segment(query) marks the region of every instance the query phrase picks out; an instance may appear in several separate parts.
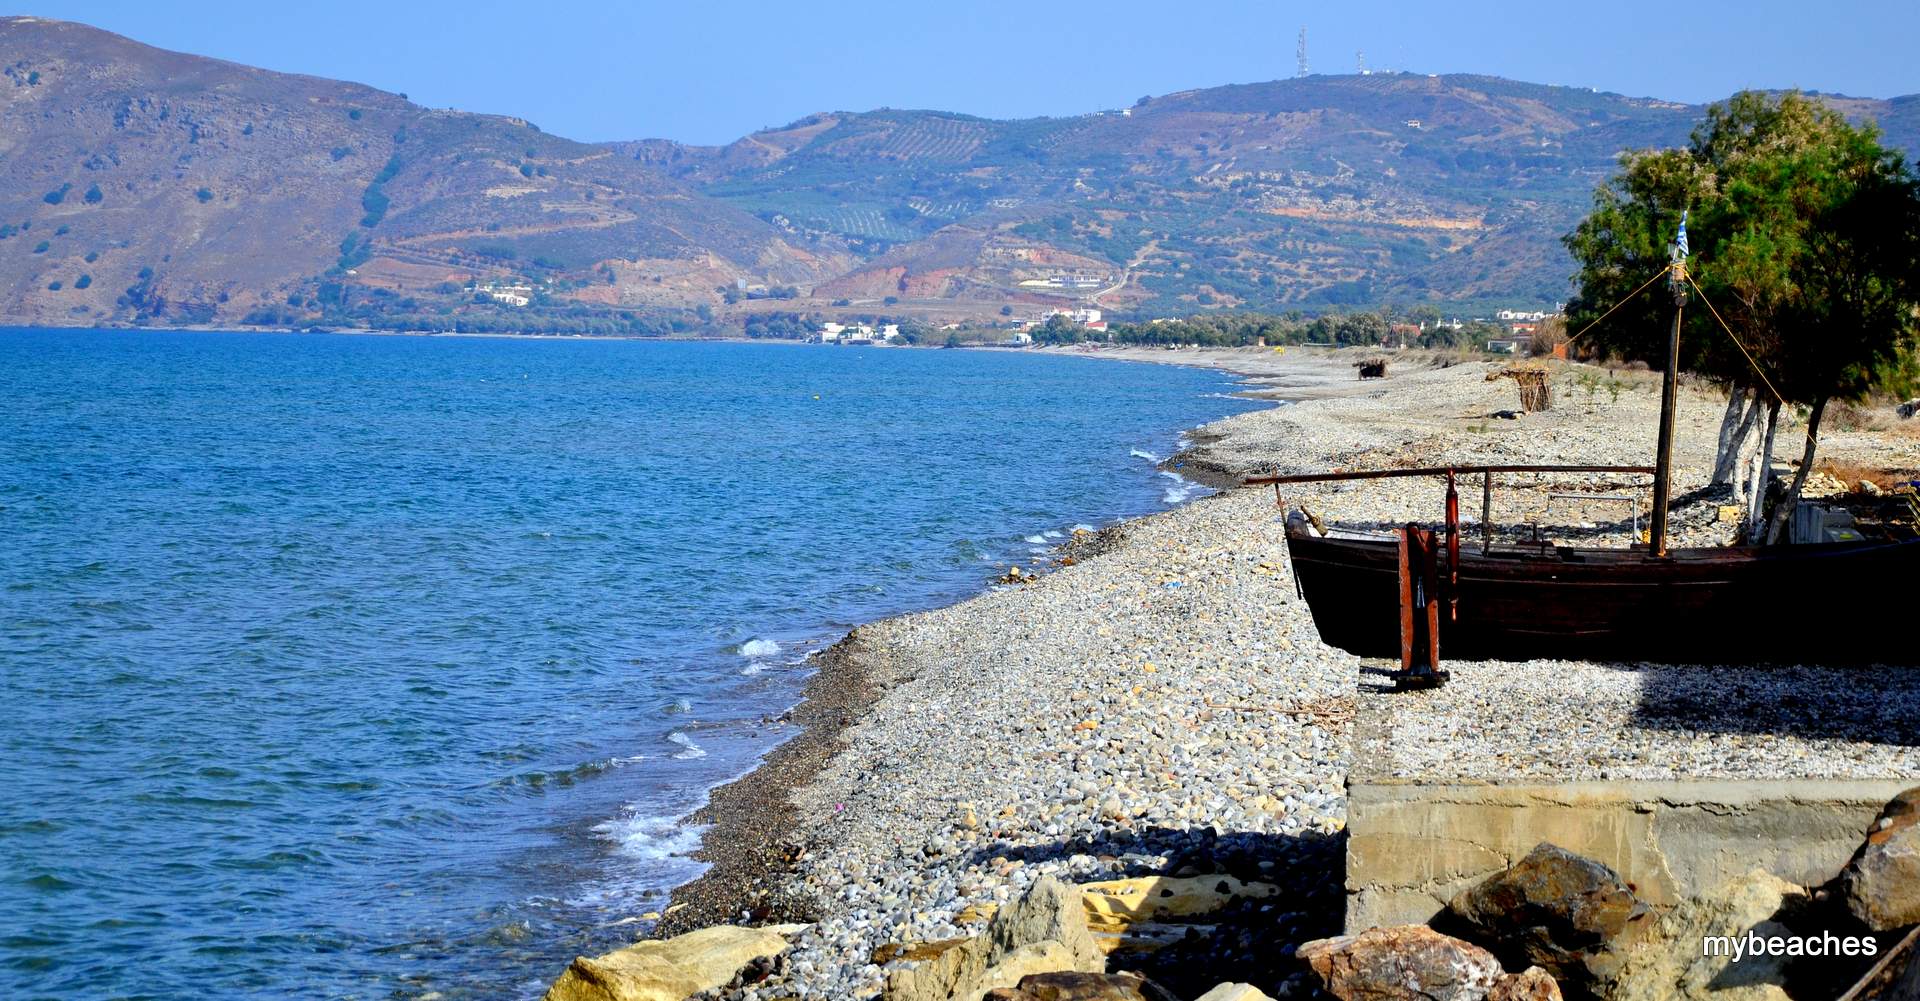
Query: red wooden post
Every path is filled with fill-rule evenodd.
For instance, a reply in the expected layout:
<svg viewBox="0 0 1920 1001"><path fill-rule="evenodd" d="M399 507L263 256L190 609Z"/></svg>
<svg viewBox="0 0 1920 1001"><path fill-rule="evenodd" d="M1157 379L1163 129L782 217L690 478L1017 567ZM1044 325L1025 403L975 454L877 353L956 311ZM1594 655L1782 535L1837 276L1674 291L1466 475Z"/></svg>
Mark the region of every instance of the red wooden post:
<svg viewBox="0 0 1920 1001"><path fill-rule="evenodd" d="M1410 548L1411 543L1410 534L1414 529L1410 528L1395 530L1398 544L1400 653L1401 669L1407 671L1412 669L1414 654L1414 579Z"/></svg>

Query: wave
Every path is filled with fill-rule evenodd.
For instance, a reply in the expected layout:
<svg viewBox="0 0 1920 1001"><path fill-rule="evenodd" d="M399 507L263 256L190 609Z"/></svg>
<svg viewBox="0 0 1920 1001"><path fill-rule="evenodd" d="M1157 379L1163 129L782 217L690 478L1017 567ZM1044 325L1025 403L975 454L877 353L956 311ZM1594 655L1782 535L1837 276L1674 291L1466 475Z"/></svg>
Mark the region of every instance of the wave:
<svg viewBox="0 0 1920 1001"><path fill-rule="evenodd" d="M663 713L667 715L674 715L687 713L691 711L692 707L690 700L684 697L675 699L662 709Z"/></svg>
<svg viewBox="0 0 1920 1001"><path fill-rule="evenodd" d="M739 655L750 658L758 658L767 657L779 652L780 648L776 642L768 639L754 639L742 644L738 649Z"/></svg>
<svg viewBox="0 0 1920 1001"><path fill-rule="evenodd" d="M1049 539L1060 539L1064 537L1062 533L1056 530L1048 530L1043 533L1044 538Z"/></svg>
<svg viewBox="0 0 1920 1001"><path fill-rule="evenodd" d="M1045 537L1038 534L1033 534L1025 537L1023 541L1033 545L1044 545L1047 541Z"/></svg>
<svg viewBox="0 0 1920 1001"><path fill-rule="evenodd" d="M704 826L680 824L679 818L631 812L595 825L594 832L617 846L621 854L642 860L661 861L678 856L686 856L699 847Z"/></svg>
<svg viewBox="0 0 1920 1001"><path fill-rule="evenodd" d="M706 757L708 753L683 732L679 731L673 731L667 737L667 741L680 745L683 749L672 756L678 760L692 760Z"/></svg>
<svg viewBox="0 0 1920 1001"><path fill-rule="evenodd" d="M739 672L741 675L750 677L759 675L769 669L770 665L762 661L755 661L751 662Z"/></svg>
<svg viewBox="0 0 1920 1001"><path fill-rule="evenodd" d="M1163 493L1162 501L1170 506L1184 503L1203 493L1206 488L1201 484L1187 479L1172 471L1162 471L1161 475L1173 481Z"/></svg>
<svg viewBox="0 0 1920 1001"><path fill-rule="evenodd" d="M1090 524L1084 523L1077 523L1072 526L1072 531L1077 533L1082 532L1091 533L1097 531L1096 527Z"/></svg>
<svg viewBox="0 0 1920 1001"><path fill-rule="evenodd" d="M1130 450L1129 454L1134 457L1157 463L1162 458L1152 452L1141 449L1135 448Z"/></svg>

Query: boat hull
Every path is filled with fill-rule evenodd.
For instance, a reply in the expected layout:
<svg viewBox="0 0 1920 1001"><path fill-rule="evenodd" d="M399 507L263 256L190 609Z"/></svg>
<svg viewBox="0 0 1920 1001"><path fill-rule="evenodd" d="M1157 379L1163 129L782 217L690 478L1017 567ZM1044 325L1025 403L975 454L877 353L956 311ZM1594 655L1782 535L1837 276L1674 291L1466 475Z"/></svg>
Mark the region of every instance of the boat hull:
<svg viewBox="0 0 1920 1001"><path fill-rule="evenodd" d="M1523 660L1541 658L1595 659L1682 663L1920 663L1920 604L1914 601L1920 581L1920 540L1675 551L1667 559L1651 559L1644 551L1569 548L1481 552L1467 547L1460 557L1456 620L1441 606L1440 655L1448 659ZM1289 535L1292 568L1324 642L1363 657L1399 657L1399 578L1397 542Z"/></svg>

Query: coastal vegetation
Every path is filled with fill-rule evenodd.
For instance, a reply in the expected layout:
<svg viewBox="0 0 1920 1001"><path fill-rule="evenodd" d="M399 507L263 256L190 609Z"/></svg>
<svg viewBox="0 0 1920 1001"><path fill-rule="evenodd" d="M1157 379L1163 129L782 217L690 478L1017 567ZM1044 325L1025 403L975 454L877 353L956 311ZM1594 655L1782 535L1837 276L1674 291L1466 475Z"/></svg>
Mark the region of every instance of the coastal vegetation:
<svg viewBox="0 0 1920 1001"><path fill-rule="evenodd" d="M1716 484L1729 483L1754 438L1761 468L1768 468L1783 406L1805 407L1807 434L1799 470L1764 530L1768 539L1780 536L1816 459L1822 422L1833 402L1856 402L1875 394L1909 395L1920 381L1920 185L1901 153L1885 146L1873 125L1853 125L1837 112L1803 95L1744 92L1708 109L1687 147L1627 152L1618 173L1595 192L1593 211L1565 240L1579 265L1579 291L1568 305L1569 316L1599 350L1665 367L1671 296L1639 290L1668 264L1668 247L1685 217L1692 251L1688 274L1700 293L1684 316L1682 367L1730 386L1714 474ZM1617 303L1625 303L1604 323L1597 322Z"/></svg>

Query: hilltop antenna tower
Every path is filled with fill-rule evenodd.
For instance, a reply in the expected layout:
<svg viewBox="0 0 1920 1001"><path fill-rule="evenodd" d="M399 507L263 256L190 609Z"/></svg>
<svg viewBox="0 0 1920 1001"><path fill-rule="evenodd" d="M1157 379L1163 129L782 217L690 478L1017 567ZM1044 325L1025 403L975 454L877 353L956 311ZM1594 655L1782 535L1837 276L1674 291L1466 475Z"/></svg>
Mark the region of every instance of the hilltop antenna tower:
<svg viewBox="0 0 1920 1001"><path fill-rule="evenodd" d="M1360 75L1367 75L1368 73L1364 59L1364 50L1356 51L1357 70Z"/></svg>
<svg viewBox="0 0 1920 1001"><path fill-rule="evenodd" d="M1299 30L1296 53L1297 57L1297 67L1296 78L1303 78L1310 75L1307 44L1307 28L1303 25Z"/></svg>

